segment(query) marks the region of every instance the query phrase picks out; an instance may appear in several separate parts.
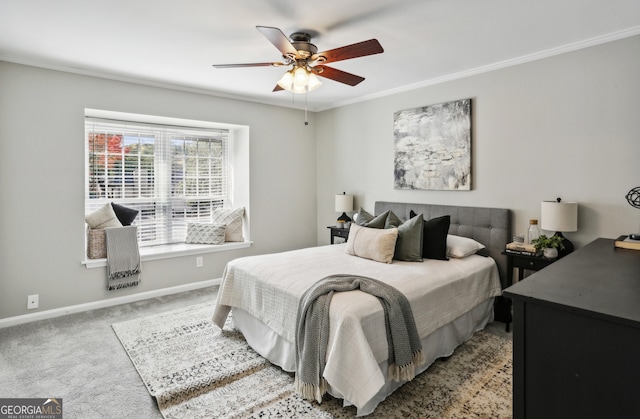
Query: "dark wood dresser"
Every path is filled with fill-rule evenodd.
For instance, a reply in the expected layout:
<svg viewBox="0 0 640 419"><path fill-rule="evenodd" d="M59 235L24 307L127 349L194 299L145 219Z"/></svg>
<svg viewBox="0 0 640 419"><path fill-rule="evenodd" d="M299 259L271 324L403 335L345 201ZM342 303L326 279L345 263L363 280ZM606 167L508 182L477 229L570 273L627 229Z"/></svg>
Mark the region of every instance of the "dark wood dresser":
<svg viewBox="0 0 640 419"><path fill-rule="evenodd" d="M503 294L513 300L514 318L513 333L514 355L513 389L514 418L640 418L640 251L614 248L614 239L600 238L505 290Z"/></svg>

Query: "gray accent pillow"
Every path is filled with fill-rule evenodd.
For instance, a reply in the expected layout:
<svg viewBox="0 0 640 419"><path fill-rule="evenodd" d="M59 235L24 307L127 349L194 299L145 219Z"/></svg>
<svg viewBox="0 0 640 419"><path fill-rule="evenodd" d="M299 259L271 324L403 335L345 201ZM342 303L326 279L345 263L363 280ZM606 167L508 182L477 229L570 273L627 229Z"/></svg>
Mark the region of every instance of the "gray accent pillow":
<svg viewBox="0 0 640 419"><path fill-rule="evenodd" d="M395 248L394 259L399 260L413 262L422 262L423 260L422 254L423 240L423 215L421 214L406 221L397 227L398 231L398 236Z"/></svg>
<svg viewBox="0 0 640 419"><path fill-rule="evenodd" d="M226 225L197 223L188 223L187 228L187 234L185 242L191 244L221 244L225 242Z"/></svg>
<svg viewBox="0 0 640 419"><path fill-rule="evenodd" d="M377 216L368 222L362 225L365 227L372 228L381 229L385 228L386 220L389 213L389 211L385 211L385 212Z"/></svg>
<svg viewBox="0 0 640 419"><path fill-rule="evenodd" d="M401 219L398 217L396 215L393 211L389 210L385 221L385 225L384 228L391 228L398 227L403 223Z"/></svg>
<svg viewBox="0 0 640 419"><path fill-rule="evenodd" d="M360 208L358 212L354 218L355 222L355 224L362 226L363 226L374 218L374 216L365 210L361 207Z"/></svg>

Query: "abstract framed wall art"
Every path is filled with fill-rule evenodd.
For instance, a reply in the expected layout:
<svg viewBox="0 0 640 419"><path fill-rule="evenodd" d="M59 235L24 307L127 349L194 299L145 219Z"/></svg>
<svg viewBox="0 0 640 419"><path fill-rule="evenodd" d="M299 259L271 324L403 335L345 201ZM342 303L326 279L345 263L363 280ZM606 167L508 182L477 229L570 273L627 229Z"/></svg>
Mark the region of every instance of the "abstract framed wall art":
<svg viewBox="0 0 640 419"><path fill-rule="evenodd" d="M394 113L394 146L395 156L394 165L395 189L444 190L471 190L471 98L400 111Z"/></svg>

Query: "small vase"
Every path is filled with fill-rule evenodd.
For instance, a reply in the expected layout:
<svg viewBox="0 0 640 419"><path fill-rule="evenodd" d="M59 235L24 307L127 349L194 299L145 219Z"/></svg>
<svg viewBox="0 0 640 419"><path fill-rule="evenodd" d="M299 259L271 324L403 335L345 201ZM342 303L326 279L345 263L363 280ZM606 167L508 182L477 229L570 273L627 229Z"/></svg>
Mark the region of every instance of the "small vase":
<svg viewBox="0 0 640 419"><path fill-rule="evenodd" d="M556 258L558 255L558 250L555 248L545 248L543 251L543 253L544 257L549 259Z"/></svg>

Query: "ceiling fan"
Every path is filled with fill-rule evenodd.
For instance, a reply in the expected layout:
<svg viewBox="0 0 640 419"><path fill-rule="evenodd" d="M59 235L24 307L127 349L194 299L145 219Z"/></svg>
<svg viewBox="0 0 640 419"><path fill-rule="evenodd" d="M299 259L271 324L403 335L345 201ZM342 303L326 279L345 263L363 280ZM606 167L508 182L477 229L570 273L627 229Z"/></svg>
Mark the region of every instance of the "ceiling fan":
<svg viewBox="0 0 640 419"><path fill-rule="evenodd" d="M285 62L248 63L244 64L225 64L213 65L214 68L254 67L269 66L292 66L291 70L287 71L278 82L273 91L287 90L296 93L306 93L316 89L322 84L317 76L331 79L352 86L359 84L365 78L324 65L325 64L385 52L376 38L365 41L318 53L315 45L310 42L312 36L303 32L295 32L288 39L280 29L272 27L255 26L281 53Z"/></svg>

